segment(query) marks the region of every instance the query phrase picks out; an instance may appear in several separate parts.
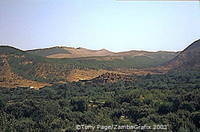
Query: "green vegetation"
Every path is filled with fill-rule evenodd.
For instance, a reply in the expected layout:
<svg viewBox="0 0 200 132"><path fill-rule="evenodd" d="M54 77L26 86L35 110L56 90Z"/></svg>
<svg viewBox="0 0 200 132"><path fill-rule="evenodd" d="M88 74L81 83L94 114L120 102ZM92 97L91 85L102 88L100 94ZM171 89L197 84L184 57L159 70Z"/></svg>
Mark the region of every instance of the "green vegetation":
<svg viewBox="0 0 200 132"><path fill-rule="evenodd" d="M41 50L33 51L34 53L31 52L32 51L27 52L22 51L12 47L6 46L0 46L0 54L2 55L6 55L9 65L12 71L20 76L21 76L27 79L32 80L43 82L52 82L65 81L67 76L71 70L76 69L93 69L100 70L98 69L111 70L122 69L145 68L157 66L162 64L172 59L173 55L170 55L170 53L161 52L157 52L148 56L125 56L121 59L105 60L101 59L104 57L89 57L70 59L52 59L39 56L40 54L35 53L37 51L43 54L53 54L58 52L60 53L64 52L66 53L67 51L61 48L50 48L46 50ZM0 63L4 64L3 63L1 57L0 59ZM28 54L31 53L33 54ZM94 59L97 58L99 59Z"/></svg>
<svg viewBox="0 0 200 132"><path fill-rule="evenodd" d="M40 56L47 57L45 56L49 56L55 54L70 54L70 52L62 48L58 47L51 47L53 48L39 49L35 50L31 50L27 51L28 53L33 54Z"/></svg>
<svg viewBox="0 0 200 132"><path fill-rule="evenodd" d="M176 71L163 75L159 75L133 76L137 80L129 82L122 81L114 83L110 83L103 85L98 85L90 81L90 82L85 81L81 82L61 84L56 84L50 87L46 87L39 90L36 90L28 88L18 88L12 89L4 88L0 88L0 131L56 131L66 130L67 131L75 131L75 125L79 124L98 125L110 125L114 124L123 125L131 124L129 125L139 124L158 125L160 124L167 125L167 131L187 131L196 132L200 131L200 126L199 122L200 118L200 71L189 71L181 72Z"/></svg>
<svg viewBox="0 0 200 132"><path fill-rule="evenodd" d="M86 58L68 59L51 59L22 52L15 52L15 54L11 54L8 56L8 60L10 65L13 72L25 78L32 80L50 82L55 81L61 81L65 80L66 77L69 72L73 69L94 69L98 70L99 69L112 70L119 69L146 68L160 65L169 60L167 59L161 59L158 57L153 59L148 57L143 56L129 57L124 57L124 59L104 60L99 60ZM44 73L43 76L39 76L38 72L40 73Z"/></svg>

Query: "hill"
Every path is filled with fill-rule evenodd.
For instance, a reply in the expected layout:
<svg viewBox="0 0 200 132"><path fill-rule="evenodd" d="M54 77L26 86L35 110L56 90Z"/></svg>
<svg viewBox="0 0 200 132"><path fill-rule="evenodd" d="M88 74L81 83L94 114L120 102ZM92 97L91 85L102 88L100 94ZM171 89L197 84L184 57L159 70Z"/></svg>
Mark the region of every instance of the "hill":
<svg viewBox="0 0 200 132"><path fill-rule="evenodd" d="M12 87L10 88L21 86L19 87L23 87L40 88L45 86L49 86L49 84L47 83L38 82L33 80L31 80L17 74L12 70L13 66L11 64L10 66L9 60L11 56L17 57L21 56L25 57L26 53L22 51L11 47L5 46L1 46L0 49L0 67L1 65L0 72L0 86L3 87ZM31 63L26 61L25 61L21 63Z"/></svg>
<svg viewBox="0 0 200 132"><path fill-rule="evenodd" d="M30 50L26 51L28 53L45 57L50 58L79 58L86 57L91 59L104 60L125 59L124 58L128 57L131 58L139 56L151 58L149 59L160 59L169 60L176 56L177 54L177 52L173 52L161 51L156 52L140 51L134 50L122 52L112 52L108 50L104 49L98 50L92 50L84 48L79 47L79 48L66 47L62 46L58 46L54 47L41 49Z"/></svg>
<svg viewBox="0 0 200 132"><path fill-rule="evenodd" d="M105 49L97 50L92 50L84 48L79 47L79 48L66 47L62 46L58 46L54 47L41 49L29 50L27 52L32 54L36 54L44 57L53 58L78 58L83 57L100 56L106 56L114 54L114 53Z"/></svg>
<svg viewBox="0 0 200 132"><path fill-rule="evenodd" d="M145 68L154 67L160 65L174 58L178 53L179 52L174 52L160 51L156 52L140 51L134 50L123 52L112 52L105 49L97 50L92 50L84 48L75 48L69 47L57 46L55 47L42 49L38 49L26 51L26 52L31 54L36 55L42 56L47 58L51 58L63 60L65 63L68 57L68 64L70 59L70 61L72 61L77 65L91 69L108 69L106 70L121 69Z"/></svg>
<svg viewBox="0 0 200 132"><path fill-rule="evenodd" d="M62 59L56 58L48 58L34 55L12 47L6 46L0 46L0 125L0 131L77 131L77 124L87 124L95 126L106 123L111 124L127 124L131 125L140 124L144 126L156 127L159 131L165 130L170 131L199 131L200 127L199 116L200 118L200 71L193 71L192 69L199 69L199 39L181 52L175 58L161 66L158 66L160 62L158 58L163 61L160 55L164 52L157 53L155 58L151 58L147 56L122 56L115 58L109 59L110 56L102 56L96 57L66 58ZM163 74L165 70L168 71L174 70L174 71ZM31 88L42 88L37 91ZM152 69L148 67L155 65ZM104 129L99 129L96 131L101 131Z"/></svg>
<svg viewBox="0 0 200 132"><path fill-rule="evenodd" d="M200 67L200 40L198 40L194 42L181 52L173 59L168 62L165 65L164 63L164 67L166 67L170 69L199 69Z"/></svg>
<svg viewBox="0 0 200 132"><path fill-rule="evenodd" d="M37 55L46 57L49 56L56 54L70 54L70 52L69 52L63 48L61 47L53 47L49 48L42 49L32 50L28 50L27 52L31 54L36 54Z"/></svg>
<svg viewBox="0 0 200 132"><path fill-rule="evenodd" d="M31 86L39 87L47 85L54 83L59 83L76 81L83 80L89 80L93 79L100 80L103 78L111 78L111 80L117 76L119 76L120 80L125 76L133 74L143 75L148 73L151 74L161 74L173 69L190 68L199 69L200 63L199 59L200 55L200 40L193 43L180 53L176 56L177 53L173 52L167 52L161 51L157 52L137 51L132 51L115 53L105 50L106 49L95 51L82 48L75 49L71 48L71 51L64 49L67 47L55 47L44 50L24 51L8 46L0 46L0 63L1 67L0 71L1 75L0 81L1 81L0 85L3 86ZM56 53L62 53L69 54L77 54L76 58L49 58L38 55L53 55ZM78 56L82 51L84 55L92 55L96 54L97 56L92 56L82 57ZM105 56L99 56L98 55L108 54ZM36 51L38 52L36 56ZM114 77L109 77L111 75ZM67 49L70 49L68 46Z"/></svg>

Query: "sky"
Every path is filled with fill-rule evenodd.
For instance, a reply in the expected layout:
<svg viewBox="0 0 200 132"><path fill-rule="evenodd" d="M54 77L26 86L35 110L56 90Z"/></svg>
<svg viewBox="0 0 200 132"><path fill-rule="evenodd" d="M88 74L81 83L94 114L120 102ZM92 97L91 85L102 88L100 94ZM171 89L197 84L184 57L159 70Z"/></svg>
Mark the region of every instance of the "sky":
<svg viewBox="0 0 200 132"><path fill-rule="evenodd" d="M82 47L92 49L100 49L104 48L115 52L131 50L139 50L158 51L162 50L173 51L178 51L182 50L194 41L200 38L200 1L185 1L187 2L175 1L171 2L167 1L159 1L155 2L151 1L128 1L106 0L17 0L0 0L0 45L9 45L24 50L57 46Z"/></svg>

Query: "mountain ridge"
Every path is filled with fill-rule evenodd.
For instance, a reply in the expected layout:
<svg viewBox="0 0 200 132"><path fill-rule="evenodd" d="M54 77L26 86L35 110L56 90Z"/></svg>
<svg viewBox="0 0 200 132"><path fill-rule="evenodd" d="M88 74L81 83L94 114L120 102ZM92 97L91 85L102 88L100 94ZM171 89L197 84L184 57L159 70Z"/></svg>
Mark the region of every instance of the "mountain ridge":
<svg viewBox="0 0 200 132"><path fill-rule="evenodd" d="M169 61L164 64L165 67L173 68L177 68L175 69L182 67L188 68L195 67L200 67L200 39L197 40L192 43L177 55L176 57Z"/></svg>
<svg viewBox="0 0 200 132"><path fill-rule="evenodd" d="M112 57L127 56L147 56L160 53L161 54L171 55L173 56L177 54L179 52L167 51L153 51L135 50L125 51L117 52L113 52L106 49L95 50L84 48L81 47L77 48L62 46L54 46L54 47L38 49L30 50L25 51L28 53L39 55L44 57L53 58L74 58L89 57L108 56ZM45 53L48 52L50 53Z"/></svg>
<svg viewBox="0 0 200 132"><path fill-rule="evenodd" d="M0 46L0 63L1 67L0 72L2 76L0 85L5 86L5 80L8 79L6 85L10 86L9 83L10 81L13 87L16 81L19 83L16 86L24 85L19 82L27 83L25 86L32 86L38 87L48 85L52 83L57 83L70 81L91 80L98 77L103 78L108 78L105 76L117 76L123 80L123 77L127 77L127 75L131 75L138 74L136 75L155 74L163 74L175 69L181 70L186 68L190 69L193 68L200 69L200 39L191 44L181 52L174 54L162 52L155 52L151 53L144 51L137 51L133 50L127 53L128 52L117 54L120 56L92 56L72 58L51 58L40 56L37 54L32 54L26 51L21 50L10 46ZM83 51L90 51L90 55L94 55L91 53L102 52L110 52L105 49L103 49L96 51L92 51L88 49L82 48L77 48L74 50ZM60 50L56 51L54 50L50 53L54 54L60 52ZM49 51L44 54L49 55ZM65 51L61 51L66 53L70 54Z"/></svg>

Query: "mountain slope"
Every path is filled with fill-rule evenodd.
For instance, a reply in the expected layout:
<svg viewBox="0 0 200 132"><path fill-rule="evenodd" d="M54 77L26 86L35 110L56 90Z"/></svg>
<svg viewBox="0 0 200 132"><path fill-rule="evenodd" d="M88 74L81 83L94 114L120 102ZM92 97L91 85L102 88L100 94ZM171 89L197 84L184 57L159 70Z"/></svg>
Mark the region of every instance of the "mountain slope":
<svg viewBox="0 0 200 132"><path fill-rule="evenodd" d="M104 49L102 50L95 51L82 48L67 50L65 51L60 47L49 49L43 53L41 53L45 50L40 50L38 54L47 55L60 53L62 52L66 54L76 54L80 58L49 58L36 55L32 51L23 51L12 47L6 46L0 46L0 67L1 65L0 74L1 74L0 81L0 86L4 86L10 84L18 86L32 86L33 84L38 87L37 85L45 86L48 83L54 83L70 81L89 80L93 79L102 75L103 74L109 76L115 74L123 74L127 75L136 74L148 74L146 73L155 74L160 74L173 69L189 68L193 68L200 69L200 40L193 43L184 50L177 55L173 60L172 58L178 53L172 52L162 52L164 51L157 52L135 51L122 52L116 53L111 52ZM82 51L84 55L93 55L95 54L100 55L109 54L106 56L96 56L80 57L79 55ZM161 64L165 63L165 65ZM105 74L110 73L112 74Z"/></svg>
<svg viewBox="0 0 200 132"><path fill-rule="evenodd" d="M44 57L53 58L78 58L85 57L93 59L104 60L112 60L117 59L119 58L124 59L124 57L131 57L142 56L152 58L154 59L160 57L160 59L170 60L171 59L177 55L177 52L173 52L161 51L156 52L140 51L134 50L123 52L112 52L105 49L97 50L92 50L84 48L80 48L62 47L58 47L59 46L55 47L42 49L38 49L26 51L28 53L29 53L42 56Z"/></svg>
<svg viewBox="0 0 200 132"><path fill-rule="evenodd" d="M70 52L61 47L53 47L49 48L42 49L32 50L28 50L27 53L34 54L45 57L50 56L56 54L70 54Z"/></svg>
<svg viewBox="0 0 200 132"><path fill-rule="evenodd" d="M176 52L159 51L157 52L139 51L135 50L124 52L119 52L117 53L109 51L105 49L99 50L93 50L82 48L61 47L55 47L43 49L38 49L26 51L28 53L35 55L43 56L44 57L58 59L67 60L67 63L69 63L69 61L73 61L73 66L74 64L79 67L83 67L91 69L106 69L104 70L122 69L145 68L154 67L162 64L174 58L178 53ZM70 60L68 60L64 58L68 58Z"/></svg>
<svg viewBox="0 0 200 132"><path fill-rule="evenodd" d="M5 49L3 52L1 47L0 50L0 68L0 86L3 87L9 87L11 88L21 86L25 87L40 88L45 86L49 86L49 84L48 83L44 83L31 80L25 78L13 72L11 67L9 63L9 57L8 53L11 54L13 53L14 56L20 55L21 54L22 56L23 52L22 51L18 51L17 49L6 47L2 48Z"/></svg>
<svg viewBox="0 0 200 132"><path fill-rule="evenodd" d="M181 52L173 59L165 64L164 67L166 67L172 69L176 69L180 68L187 69L196 69L200 68L200 40L198 40L194 42Z"/></svg>
<svg viewBox="0 0 200 132"><path fill-rule="evenodd" d="M92 50L84 48L79 47L79 48L66 47L62 46L56 46L56 47L40 49L30 50L27 51L27 53L36 54L44 57L53 58L76 58L83 57L100 56L106 56L114 54L114 53L109 51L105 49L97 50Z"/></svg>
<svg viewBox="0 0 200 132"><path fill-rule="evenodd" d="M0 46L0 67L1 65L0 72L1 75L0 80L0 86L6 87L29 86L33 86L33 82L34 84L35 82L34 87L41 87L37 85L43 84L46 85L46 83L44 82L53 83L63 82L70 81L76 81L86 79L91 79L96 77L104 73L109 72L106 70L99 70L102 68L100 68L102 64L101 63L95 64L95 61L91 60L67 59L52 59L34 55L12 47L6 46Z"/></svg>
<svg viewBox="0 0 200 132"><path fill-rule="evenodd" d="M5 84L9 86L12 86L7 84L11 82L10 84L16 82L20 83L15 86L22 86L33 85L32 83L40 84L42 85L48 83L53 83L70 81L89 80L97 77L103 74L108 73L115 73L119 74L123 72L123 69L138 68L144 68L158 65L167 60L164 59L157 59L163 56L155 55L158 57L138 56L129 56L115 57L114 55L112 59L108 58L111 56L86 57L78 58L68 58L62 59L48 58L29 53L12 47L6 46L0 46L0 50L1 78L0 82L2 82L0 86L6 86L2 83L9 82ZM103 49L104 50L98 51L99 55L106 52L107 53L111 53ZM55 53L55 50L50 49L51 53ZM86 49L80 49L78 50L86 51ZM48 55L46 54L50 53L49 51L44 54ZM96 53L97 51L89 51ZM157 60L162 60L158 62ZM61 51L57 49L57 51Z"/></svg>

